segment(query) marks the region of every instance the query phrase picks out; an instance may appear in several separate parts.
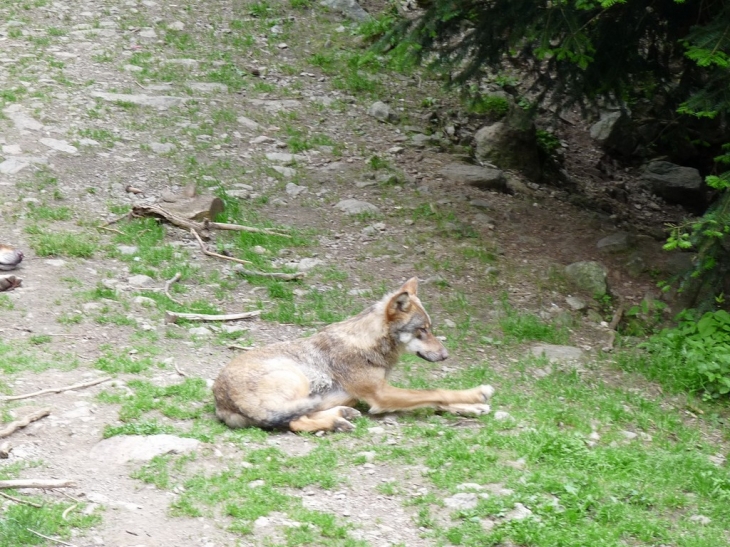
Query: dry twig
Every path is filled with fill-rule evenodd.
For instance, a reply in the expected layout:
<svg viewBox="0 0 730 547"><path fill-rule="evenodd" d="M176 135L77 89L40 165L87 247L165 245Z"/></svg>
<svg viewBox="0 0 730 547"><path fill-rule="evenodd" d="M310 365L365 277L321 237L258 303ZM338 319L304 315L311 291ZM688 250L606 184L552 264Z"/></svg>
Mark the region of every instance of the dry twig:
<svg viewBox="0 0 730 547"><path fill-rule="evenodd" d="M226 346L230 349L235 349L248 351L256 348L253 346L242 346L233 344Z"/></svg>
<svg viewBox="0 0 730 547"><path fill-rule="evenodd" d="M50 388L27 394L14 396L4 396L0 397L0 401L10 401L24 399L51 393L58 393L75 389L88 387L111 380L111 377L104 377L93 380L59 388Z"/></svg>
<svg viewBox="0 0 730 547"><path fill-rule="evenodd" d="M42 505L38 504L11 496L2 492L0 492L0 496L10 500L17 503L31 506L35 508L42 508Z"/></svg>
<svg viewBox="0 0 730 547"><path fill-rule="evenodd" d="M67 519L68 513L69 513L78 506L78 503L75 503L64 510L62 514L62 519L65 520L69 520Z"/></svg>
<svg viewBox="0 0 730 547"><path fill-rule="evenodd" d="M165 311L165 323L176 323L178 319L184 319L196 321L227 321L245 319L259 316L262 312L261 310L255 310L253 311L233 314L217 315L213 315Z"/></svg>
<svg viewBox="0 0 730 547"><path fill-rule="evenodd" d="M306 277L306 274L303 272L299 272L291 274L287 273L275 272L264 272L242 269L242 268L235 271L238 273L248 276L258 276L265 277L287 281L297 280Z"/></svg>
<svg viewBox="0 0 730 547"><path fill-rule="evenodd" d="M179 305L182 305L182 303L171 296L169 290L172 284L178 282L181 278L181 273L177 272L170 280L166 281L164 289L165 295L173 302Z"/></svg>
<svg viewBox="0 0 730 547"><path fill-rule="evenodd" d="M190 232L194 235L198 242L202 251L205 255L235 262L242 264L251 264L251 262L233 257L230 257L213 252L207 249L204 243L199 235L195 229L190 228Z"/></svg>
<svg viewBox="0 0 730 547"><path fill-rule="evenodd" d="M0 480L0 489L9 489L32 488L49 489L70 487L74 487L75 483L71 480L65 479L13 479L9 480Z"/></svg>
<svg viewBox="0 0 730 547"><path fill-rule="evenodd" d="M0 431L0 438L8 437L9 436L16 431L25 427L31 423L40 419L50 414L51 410L49 409L43 409L30 414L19 420L13 421Z"/></svg>
<svg viewBox="0 0 730 547"><path fill-rule="evenodd" d="M175 363L173 363L176 371L180 376L187 377L187 374L179 368L177 364Z"/></svg>
<svg viewBox="0 0 730 547"><path fill-rule="evenodd" d="M44 535L29 528L26 528L27 531L40 537L47 540L52 541L59 544L70 547L77 547L73 544L69 543Z"/></svg>

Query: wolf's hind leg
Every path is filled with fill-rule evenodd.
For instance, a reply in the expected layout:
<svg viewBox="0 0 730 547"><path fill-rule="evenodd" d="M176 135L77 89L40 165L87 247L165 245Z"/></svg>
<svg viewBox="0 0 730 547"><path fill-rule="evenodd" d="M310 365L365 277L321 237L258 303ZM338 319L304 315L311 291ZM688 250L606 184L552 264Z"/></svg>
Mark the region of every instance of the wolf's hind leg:
<svg viewBox="0 0 730 547"><path fill-rule="evenodd" d="M291 431L300 432L332 431L341 432L346 432L354 430L355 426L347 420L360 416L360 412L353 408L346 406L337 406L330 409L311 413L301 417L289 423Z"/></svg>

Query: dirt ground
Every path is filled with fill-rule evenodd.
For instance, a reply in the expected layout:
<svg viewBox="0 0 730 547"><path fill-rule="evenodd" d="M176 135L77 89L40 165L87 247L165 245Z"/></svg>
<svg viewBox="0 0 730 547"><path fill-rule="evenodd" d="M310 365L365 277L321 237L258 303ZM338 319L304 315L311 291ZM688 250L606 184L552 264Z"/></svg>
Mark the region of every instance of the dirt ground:
<svg viewBox="0 0 730 547"><path fill-rule="evenodd" d="M219 182L229 190L244 184L269 200L258 207L262 217L293 230L316 230L321 236L306 250L308 256L347 273L348 289L394 288L413 274L425 280L423 297L438 325L449 317L436 293L443 291L498 298L505 293L514 307L551 317L566 309L564 281L551 275L574 261L597 260L608 266L611 290L630 303L637 303L656 286L648 272L632 278L625 269L625 257L599 253L595 243L618 229L616 216L582 210L554 197L551 186L535 186L518 195L485 192L444 180L439 171L455 157L439 147L410 147L400 126L381 123L366 114L371 101L332 87L332 78L306 62L321 38L307 33L324 18L321 35L346 40L337 26L350 24L336 12L282 9L280 16L288 47L277 47L278 35L254 27L249 52L233 60L249 84L242 89L191 87L190 82L209 83L210 69L229 61L206 45L236 30L230 20L251 20L250 9L227 2L194 6L154 1L73 0L31 3L25 11L0 0L0 91L6 100L0 130L4 171L0 170L0 241L22 249L26 258L13 274L22 278L22 287L6 293L0 321L0 342L26 348L32 337L47 335L52 339L39 350L43 357L79 366L20 371L2 380L14 394L70 385L104 376L92 366L108 348L133 351L135 330L142 324L161 334L156 343L161 366L146 377L158 386L179 382L179 371L211 381L234 353L219 341L169 338L157 311L135 303L128 264L97 251L91 258L41 257L35 252L27 229L37 223L29 212L35 205L54 204L72 208L73 218L42 225L47 229L88 234L100 246L111 245L112 233L92 228L119 215L109 207L156 203L165 192L179 192L195 172L192 162L230 162L244 175ZM15 418L41 408L51 408L51 415L10 436L11 457L1 463L40 461L40 466L23 470L24 477L70 479L77 485L67 493L92 505L105 507L99 524L72 541L76 544L120 547L266 545L266 535L241 538L213 518L170 517L168 510L173 494L129 477L138 464L95 459L92 449L101 440L104 426L119 424L118 407L95 399L105 384L15 402L6 412ZM409 489L418 490L418 468L384 467L375 475L360 467L343 492L305 492L310 507L350 515L362 539L374 545L430 545L413 522L413 510L375 490L383 480L408 481ZM265 154L288 151L275 143L286 138L284 123L328 134L342 148L339 156L326 146L306 151L296 165L296 182L308 191L295 198L285 190L286 180L272 176ZM408 220L402 213L425 203L451 214L497 254L496 274L489 274L484 263L463 261L451 269L461 246L431 223ZM136 326L95 323L78 294L111 282L120 290ZM254 286L242 280L225 299L219 299L212 284L189 282L185 298L208 299L231 313L260 298ZM255 346L312 332L296 326L256 320L241 323ZM406 178L394 187L361 184L373 154L384 158ZM415 125L427 113L420 103L429 91L405 77L397 104ZM195 102L195 108L126 107L124 98L108 101L97 93L180 98ZM196 268L229 272L233 265L200 254L189 234L169 227L168 238L191 251ZM607 328L587 321L574 326L572 344L591 352L605 345ZM333 206L347 197L369 202L380 208L380 219L354 221ZM215 469L242 455L237 447L215 443L201 448L200 464ZM166 80L163 74L140 83L133 61L144 53L160 68L186 66ZM259 121L256 129L232 119L228 128L215 124L212 133L192 133L223 109ZM268 442L293 455L307 452L309 440L286 433L273 433ZM177 23L204 45L175 47L165 42L164 27ZM662 267L661 241L641 235L640 246L644 262ZM566 154L582 154L588 163L601 156L586 138L570 141ZM279 99L292 100L297 117L275 117ZM450 368L465 366L458 347L451 347ZM347 105L339 110L319 109L322 98ZM173 152L157 153L155 144L176 143ZM328 283L315 273L303 282L314 286ZM496 369L507 366L489 347ZM70 314L84 317L79 323L59 321ZM375 439L351 441L365 450ZM44 186L38 177L54 177L57 184ZM261 67L261 77L245 73L252 66ZM139 195L124 191L128 184L143 190ZM488 208L474 207L473 200L488 201ZM118 374L120 386L134 375ZM112 147L100 142L104 135L114 141ZM252 144L262 134L273 139ZM47 496L64 499L58 489ZM385 227L366 230L380 220ZM651 218L655 226L667 219ZM362 296L363 306L374 297Z"/></svg>

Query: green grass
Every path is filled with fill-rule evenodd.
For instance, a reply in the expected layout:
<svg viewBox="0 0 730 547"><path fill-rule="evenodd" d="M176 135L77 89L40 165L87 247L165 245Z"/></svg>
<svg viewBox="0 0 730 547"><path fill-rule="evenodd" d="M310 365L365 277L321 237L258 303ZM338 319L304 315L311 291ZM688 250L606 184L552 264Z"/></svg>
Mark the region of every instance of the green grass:
<svg viewBox="0 0 730 547"><path fill-rule="evenodd" d="M71 356L67 355L50 354L26 346L21 342L15 342L11 344L0 339L0 372L8 375L26 372L31 372L35 373L44 371L53 368L57 368L63 370L70 370L75 368L78 364Z"/></svg>
<svg viewBox="0 0 730 547"><path fill-rule="evenodd" d="M87 233L83 233L56 231L37 225L31 225L26 228L26 232L31 236L31 246L37 255L43 257L58 257L91 258L99 248L96 236L91 236Z"/></svg>

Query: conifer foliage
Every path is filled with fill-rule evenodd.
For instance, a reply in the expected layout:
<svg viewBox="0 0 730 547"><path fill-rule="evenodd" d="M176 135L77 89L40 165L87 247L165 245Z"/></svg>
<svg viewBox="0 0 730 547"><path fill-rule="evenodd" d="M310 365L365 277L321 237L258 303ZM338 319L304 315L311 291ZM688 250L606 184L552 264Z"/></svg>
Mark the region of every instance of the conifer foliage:
<svg viewBox="0 0 730 547"><path fill-rule="evenodd" d="M415 18L399 18L384 39L394 52L407 53L435 70L445 71L452 86L477 88L483 77L513 70L524 77L538 102L548 101L560 106L578 104L582 106L611 102L630 109L639 101L649 102L660 126L665 151L691 142L694 147L708 145L701 121L705 119L730 142L730 0L420 0L425 12ZM686 277L684 286L704 294L718 294L730 271L730 143L721 150L716 142L718 155L708 171L707 184L718 191L718 197L702 219L675 228L667 248L692 248L699 253L696 269Z"/></svg>

